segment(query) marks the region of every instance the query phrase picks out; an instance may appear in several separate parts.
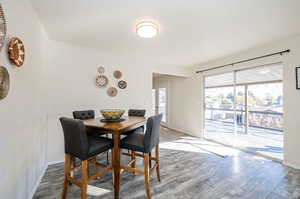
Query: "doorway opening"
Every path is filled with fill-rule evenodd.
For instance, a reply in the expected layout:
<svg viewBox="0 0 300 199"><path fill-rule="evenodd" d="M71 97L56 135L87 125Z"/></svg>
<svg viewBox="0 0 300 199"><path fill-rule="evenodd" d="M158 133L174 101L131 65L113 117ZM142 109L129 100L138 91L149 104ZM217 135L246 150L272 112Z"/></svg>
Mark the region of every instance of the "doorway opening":
<svg viewBox="0 0 300 199"><path fill-rule="evenodd" d="M168 120L168 99L169 99L168 95L169 89L169 84L168 77L169 76L165 75L154 73L153 75L153 79L152 98L152 115L162 114L163 115L162 119L162 123L165 124L167 124Z"/></svg>

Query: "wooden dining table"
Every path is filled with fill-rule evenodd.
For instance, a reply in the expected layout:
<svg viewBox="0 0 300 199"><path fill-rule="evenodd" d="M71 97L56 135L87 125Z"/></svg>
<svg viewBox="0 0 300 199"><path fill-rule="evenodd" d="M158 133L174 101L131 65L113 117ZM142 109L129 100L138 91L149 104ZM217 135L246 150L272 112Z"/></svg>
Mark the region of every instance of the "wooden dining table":
<svg viewBox="0 0 300 199"><path fill-rule="evenodd" d="M115 199L119 199L120 193L120 168L121 166L120 161L121 157L120 146L121 137L122 133L129 131L142 126L146 124L146 119L145 117L141 117L127 116L128 117L123 117L125 120L121 122L113 122L109 123L100 121L104 118L99 118L84 120L83 122L86 127L95 128L95 129L99 129L99 132L103 133L112 134L113 142L114 143L113 150L112 164L113 168L114 176L113 174L114 180L114 197Z"/></svg>

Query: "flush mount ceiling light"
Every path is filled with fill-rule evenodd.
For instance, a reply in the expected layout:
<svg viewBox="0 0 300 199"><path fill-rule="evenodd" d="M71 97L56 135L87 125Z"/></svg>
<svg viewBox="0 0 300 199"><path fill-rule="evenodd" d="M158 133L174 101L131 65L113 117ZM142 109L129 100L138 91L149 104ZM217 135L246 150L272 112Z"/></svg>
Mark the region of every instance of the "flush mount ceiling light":
<svg viewBox="0 0 300 199"><path fill-rule="evenodd" d="M143 38L152 38L156 36L158 34L159 30L157 25L152 22L146 21L145 21L138 23L136 26L136 31L137 35L138 35Z"/></svg>

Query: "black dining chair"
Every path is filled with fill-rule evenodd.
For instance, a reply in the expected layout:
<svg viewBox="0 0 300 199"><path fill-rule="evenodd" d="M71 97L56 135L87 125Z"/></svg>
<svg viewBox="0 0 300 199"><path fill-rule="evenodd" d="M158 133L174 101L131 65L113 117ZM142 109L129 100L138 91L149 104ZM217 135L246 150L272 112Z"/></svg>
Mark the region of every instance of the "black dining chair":
<svg viewBox="0 0 300 199"><path fill-rule="evenodd" d="M145 109L129 109L128 112L128 116L143 117L145 117L146 111ZM142 134L144 133L144 126L141 126L135 129L133 129L123 133L122 135L127 136L133 133L137 133ZM124 155L130 155L132 151L128 150L128 154L124 153Z"/></svg>
<svg viewBox="0 0 300 199"><path fill-rule="evenodd" d="M95 111L93 110L82 110L80 111L73 111L73 118L76 119L82 120L93 119L95 118ZM105 134L106 133L102 133L100 132L96 130L98 129L88 128L87 128L88 133L91 135L96 136L100 136Z"/></svg>
<svg viewBox="0 0 300 199"><path fill-rule="evenodd" d="M93 110L82 110L80 111L73 111L73 118L76 119L82 120L93 119L95 118L95 111ZM97 137L101 136L106 135L106 138L108 138L108 134L103 133L97 129L89 127L85 128L87 129L88 136L93 136ZM109 162L109 156L107 151L106 157L107 165Z"/></svg>
<svg viewBox="0 0 300 199"><path fill-rule="evenodd" d="M128 116L133 116L144 117L146 113L146 110L144 109L129 109L128 112Z"/></svg>
<svg viewBox="0 0 300 199"><path fill-rule="evenodd" d="M146 111L145 109L129 109L128 112L128 116L144 117L145 117ZM122 134L125 135L129 135L133 133L144 133L144 126L140 126L142 127L139 127L136 129L131 130L124 133Z"/></svg>
<svg viewBox="0 0 300 199"><path fill-rule="evenodd" d="M73 111L73 117L76 119L84 120L88 119L92 119L95 118L95 111L93 110L84 110L80 111Z"/></svg>
<svg viewBox="0 0 300 199"><path fill-rule="evenodd" d="M144 174L145 185L147 197L149 199L151 198L150 183L150 171L156 167L157 178L160 183L160 167L159 148L160 126L162 118L162 114L157 115L148 118L146 126L146 130L145 134L135 133L130 134L125 138L121 140L121 148L131 150L132 152L131 157L132 159L130 163L130 167L128 166L121 166L121 170L122 169L135 173ZM144 170L136 169L136 157L142 157L144 160ZM153 148L155 148L155 157L151 157L150 154ZM149 163L152 160L156 162L152 169Z"/></svg>
<svg viewBox="0 0 300 199"><path fill-rule="evenodd" d="M81 191L81 199L87 199L87 186L88 182L97 178L112 169L112 167L95 162L94 161L96 156L107 151L113 147L113 143L111 139L108 139L104 137L87 136L86 128L82 121L63 117L60 120L63 129L64 137L65 159L64 180L64 184L62 196L63 199L66 198L69 184L74 184L80 187ZM89 164L92 160L95 166L103 169L91 176L89 176ZM77 168L81 168L82 175L81 176L81 181L72 176L72 172ZM75 157L81 160L80 165L71 167Z"/></svg>

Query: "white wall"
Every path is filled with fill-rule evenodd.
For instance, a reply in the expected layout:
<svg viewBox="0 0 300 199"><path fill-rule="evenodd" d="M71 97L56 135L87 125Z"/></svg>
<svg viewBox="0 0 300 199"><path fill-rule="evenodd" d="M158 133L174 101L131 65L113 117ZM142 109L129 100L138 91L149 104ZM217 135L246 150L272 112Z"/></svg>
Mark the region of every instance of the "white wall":
<svg viewBox="0 0 300 199"><path fill-rule="evenodd" d="M201 136L202 130L202 124L201 126L202 118L202 110L198 107L202 107L202 94L201 90L202 82L202 78L198 78L198 76L192 75L190 77L166 76L155 78L154 79L155 84L153 85L156 87L167 87L168 91L168 120L166 125L170 128L187 133L191 135L197 136Z"/></svg>
<svg viewBox="0 0 300 199"><path fill-rule="evenodd" d="M150 114L151 106L152 72L180 75L187 75L186 71L178 68L154 66L132 57L121 57L117 55L100 53L96 50L55 41L49 40L28 1L4 0L2 2L8 23L8 35L22 38L26 46L26 62L23 68L17 68L9 64L5 48L0 55L0 63L8 68L11 79L11 89L7 98L0 101L0 109L2 114L0 118L2 137L0 141L0 148L3 152L1 161L0 198L29 198L48 161L53 162L63 160L63 134L58 120L59 116L70 116L73 110L92 108L96 110L107 108L145 108ZM300 127L300 120L298 108L300 104L300 91L295 90L295 78L294 69L296 65L300 65L300 37L271 44L230 57L205 64L212 66L261 55L288 48L292 50L291 54L256 61L239 67L247 67L280 61L284 63L284 103L285 162L296 167L300 167L299 146L300 135L298 131ZM202 130L203 97L202 92L202 76L193 74L188 78L171 78L169 123L170 127L187 132L200 137ZM94 79L97 74L97 69L100 65L105 66L111 85L117 86L112 76L112 72L117 69L123 72L124 78L128 83L128 88L124 90L119 90L119 94L114 98L107 97L106 89L100 89L95 86Z"/></svg>
<svg viewBox="0 0 300 199"><path fill-rule="evenodd" d="M59 162L64 159L63 136L62 130L59 121L59 117L63 116L67 116L71 117L74 110L94 109L99 117L99 110L107 108L119 108L127 110L131 108L139 108L146 109L148 114L152 114L152 76L153 72L158 72L165 73L167 68L169 74L184 75L188 74L187 70L176 67L171 68L169 67L159 67L145 61L138 56L126 57L113 54L106 54L95 49L52 40L48 40L47 47L47 52L45 78L46 83L45 88L47 92L45 99L47 105L48 141L48 161L51 163ZM117 88L117 81L113 76L114 70L120 70L123 74L122 80L127 81L127 88L123 90L119 89L117 97L109 97L106 92L108 87L113 86ZM98 73L96 69L100 66L104 66L106 71L104 75L108 76L109 82L107 88L102 89L95 86L95 79Z"/></svg>
<svg viewBox="0 0 300 199"><path fill-rule="evenodd" d="M201 136L202 132L202 109L203 105L201 88L202 90L202 78L193 75L188 78L173 78L171 81L171 101L172 99L171 108L172 112L170 112L170 127L175 129L181 131L185 132L194 136Z"/></svg>
<svg viewBox="0 0 300 199"><path fill-rule="evenodd" d="M0 101L0 107L1 113L0 120L2 136L0 140L0 149L2 153L0 170L2 174L0 181L0 198L31 198L48 163L62 161L64 153L63 146L63 134L58 119L62 116L71 116L72 110L89 109L95 109L97 114L100 109L109 108L120 108L124 109L135 108L145 108L150 114L152 105L151 91L152 87L152 72L163 72L161 68L144 62L136 57L123 57L101 53L96 50L51 40L45 32L28 0L3 0L2 3L8 23L8 36L17 36L23 39L26 49L26 64L20 68L12 66L7 59L6 49L2 49L0 64L6 66L9 71L11 80L11 89L7 98ZM107 96L106 89L99 89L94 85L98 66L104 66L110 81L109 86L117 86L117 82L112 76L113 70L119 70L123 72L123 79L127 81L128 85L127 89L123 90L118 89L118 95L113 98ZM170 73L179 74L187 72L175 67L168 69Z"/></svg>
<svg viewBox="0 0 300 199"><path fill-rule="evenodd" d="M127 110L130 108L141 108L146 109L149 115L152 110L152 72L162 71L146 62L143 62L135 57L125 57L109 54L105 54L94 49L51 40L47 42L47 57L46 61L47 65L45 73L45 79L48 84L44 87L47 92L46 96L48 131L48 162L53 163L63 160L64 155L63 144L63 135L58 118L62 116L67 116L71 117L72 111L86 109L94 109L99 117L99 110L107 108L121 108ZM113 76L114 70L120 70L123 74L122 80L127 81L127 88L123 90L119 89L117 97L109 97L106 92L108 87L112 86L117 87L117 81ZM106 71L105 74L109 80L107 88L102 89L95 86L95 78L98 73L96 69L100 66L104 66ZM181 74L185 75L186 71L174 67L168 71L172 74Z"/></svg>
<svg viewBox="0 0 300 199"><path fill-rule="evenodd" d="M20 68L11 65L7 57L7 48L8 38L0 56L0 64L6 67L9 70L11 87L9 94L5 99L0 101L0 107L1 113L0 117L1 135L0 143L1 159L0 170L1 174L0 183L0 198L10 199L19 198L29 198L37 183L47 164L46 157L46 119L43 108L42 99L43 84L42 77L44 68L43 57L43 49L46 36L41 25L30 4L27 0L18 1L14 0L2 0L1 3L7 19L8 37L17 36L23 40L26 50L26 58L25 65Z"/></svg>
<svg viewBox="0 0 300 199"><path fill-rule="evenodd" d="M205 75L219 73L233 70L243 68L279 62L283 62L284 68L283 80L284 86L283 95L284 93L284 162L288 165L295 167L300 168L300 135L299 131L300 127L300 119L299 115L300 105L300 91L295 89L295 67L300 65L300 36L281 41L276 42L253 49L228 57L204 64L203 66L212 67L250 58L267 54L287 49L291 49L291 53L281 56L279 55L250 62L208 72L204 73ZM172 88L173 88L172 100L178 100L173 107L172 105L172 120L175 122L171 124L175 128L186 129L190 134L200 136L203 128L201 121L203 112L203 74L195 74L187 79L181 79L173 82ZM202 67L195 67L194 71L201 68Z"/></svg>
<svg viewBox="0 0 300 199"><path fill-rule="evenodd" d="M120 108L126 110L130 108L144 108L150 114L152 100L151 96L152 84L152 70L141 63L136 63L134 57L131 59L108 55L104 55L93 49L86 48L55 41L49 41L48 49L49 51L47 62L46 76L48 84L46 88L47 92L47 97L48 138L48 158L49 162L53 162L63 160L64 155L63 144L63 135L59 121L59 117L64 116L71 116L73 110L94 109L99 116L99 109L112 108ZM127 88L123 90L119 89L117 97L109 97L106 92L108 87L112 86L117 87L117 81L112 74L114 70L120 70L123 74L122 78L128 83ZM109 84L106 88L102 89L95 86L95 80L98 66L104 66L106 70L105 74L109 80Z"/></svg>

